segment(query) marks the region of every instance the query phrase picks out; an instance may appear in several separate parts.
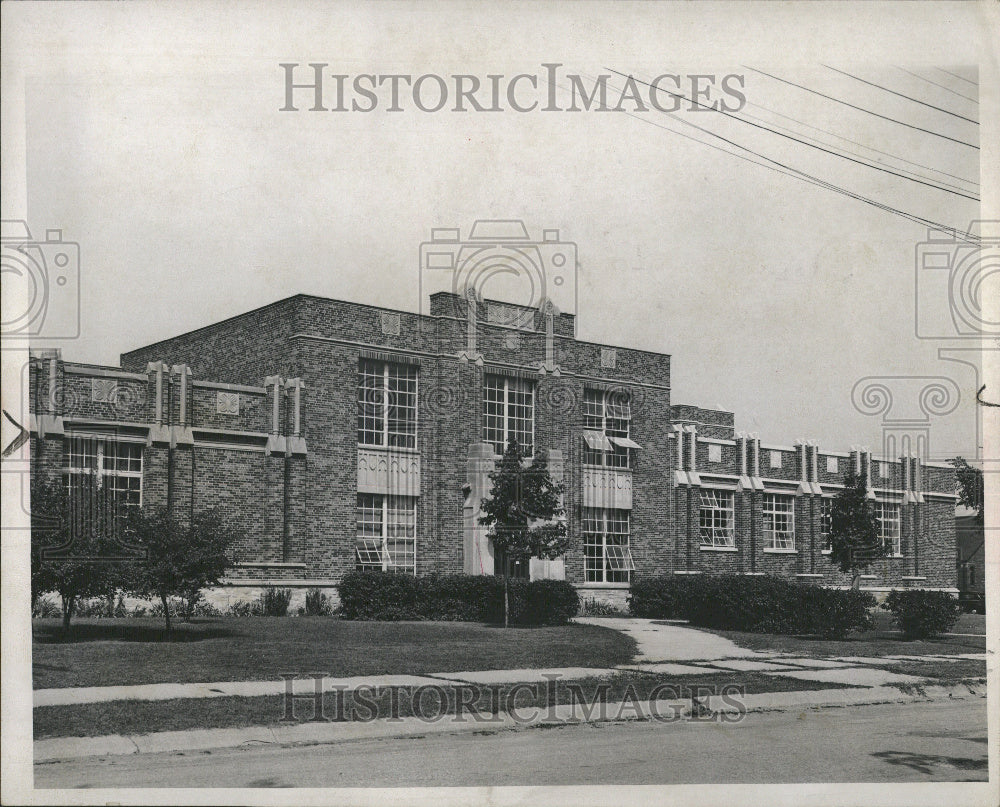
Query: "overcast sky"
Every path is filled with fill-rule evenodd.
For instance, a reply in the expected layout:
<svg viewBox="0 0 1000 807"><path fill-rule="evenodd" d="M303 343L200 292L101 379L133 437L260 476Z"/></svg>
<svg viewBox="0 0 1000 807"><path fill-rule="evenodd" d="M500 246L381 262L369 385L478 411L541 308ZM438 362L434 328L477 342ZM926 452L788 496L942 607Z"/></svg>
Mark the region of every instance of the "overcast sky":
<svg viewBox="0 0 1000 807"><path fill-rule="evenodd" d="M881 444L882 421L852 407L851 389L866 376L949 377L962 398L950 415L932 418L931 450L936 456L975 455L974 370L938 357L939 347L975 347L975 343L915 337L915 296L937 294L937 318L945 314L942 287L930 288L913 262L927 227L706 145L733 151L720 137L885 205L960 229L978 216L980 161L979 95L986 92L982 29L974 4L826 5L490 5L260 6L196 3L32 6L29 36L4 36L5 97L20 82L25 102L24 198L5 192L4 218L27 218L35 238L54 227L81 245L81 336L61 345L68 360L116 364L119 353L300 292L409 310L420 309L418 248L434 227L469 227L477 218L522 218L534 235L551 228L578 247L578 337L673 355L673 401L735 410L737 426L781 445L806 436L831 449ZM631 101L621 112L452 112L421 112L404 86L402 112L388 113L385 85L374 112L310 112L311 92L295 91L299 112L284 112L284 63L299 63L296 80L310 80L309 62L327 63L326 75L393 74L454 76L538 76L538 91L522 82L519 95L546 103L546 63L559 63L558 106L569 106L569 74L627 73L647 81L662 73L714 75L713 102L723 75L741 75L745 105L734 115L953 190L954 194L837 157L711 111L643 112ZM886 381L898 397L892 415L921 416L910 385ZM819 96L819 92L909 124L893 123ZM948 321L928 324L928 336L957 335ZM608 95L616 102L624 80L612 74ZM812 93L752 71L750 66L811 89ZM4 3L5 29L21 10Z"/></svg>

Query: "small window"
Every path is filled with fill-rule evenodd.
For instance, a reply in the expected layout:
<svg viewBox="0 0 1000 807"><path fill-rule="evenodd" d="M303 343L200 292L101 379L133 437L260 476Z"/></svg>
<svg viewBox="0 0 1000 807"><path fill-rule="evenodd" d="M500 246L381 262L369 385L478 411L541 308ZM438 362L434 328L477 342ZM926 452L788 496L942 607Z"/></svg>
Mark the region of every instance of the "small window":
<svg viewBox="0 0 1000 807"><path fill-rule="evenodd" d="M607 583L629 583L630 574L635 568L629 547L630 525L630 511L625 510L584 508L582 522L585 575L586 582Z"/></svg>
<svg viewBox="0 0 1000 807"><path fill-rule="evenodd" d="M708 458L710 462L719 463L722 461L722 449L721 445L715 444L709 444L708 449Z"/></svg>
<svg viewBox="0 0 1000 807"><path fill-rule="evenodd" d="M780 469L782 466L782 455L780 451L775 451L771 450L770 453L770 467L774 469Z"/></svg>
<svg viewBox="0 0 1000 807"><path fill-rule="evenodd" d="M824 498L820 500L820 532L822 547L822 551L827 552L832 551L831 535L832 531L832 510L833 498Z"/></svg>
<svg viewBox="0 0 1000 807"><path fill-rule="evenodd" d="M534 385L530 380L489 375L484 379L482 440L492 444L495 452L502 455L511 439L515 439L524 455L531 456L534 452Z"/></svg>
<svg viewBox="0 0 1000 807"><path fill-rule="evenodd" d="M734 521L734 494L730 491L708 489L700 491L699 524L700 541L702 546L720 548L735 548Z"/></svg>
<svg viewBox="0 0 1000 807"><path fill-rule="evenodd" d="M882 501L876 501L875 506L875 513L878 520L880 538L892 555L897 556L901 555L901 509L898 503Z"/></svg>
<svg viewBox="0 0 1000 807"><path fill-rule="evenodd" d="M827 456L826 461L826 469L828 473L835 474L839 473L839 465L838 458L833 456Z"/></svg>
<svg viewBox="0 0 1000 807"><path fill-rule="evenodd" d="M777 551L795 551L794 516L794 497L788 495L772 494L764 493L762 504L765 542L765 549Z"/></svg>
<svg viewBox="0 0 1000 807"><path fill-rule="evenodd" d="M879 461L877 464L877 470L880 478L884 479L889 478L889 463L884 461Z"/></svg>
<svg viewBox="0 0 1000 807"><path fill-rule="evenodd" d="M631 420L630 394L625 390L604 391L585 388L583 402L584 436L585 445L583 461L584 465L631 468L631 450L639 447L630 438Z"/></svg>
<svg viewBox="0 0 1000 807"><path fill-rule="evenodd" d="M416 511L417 499L413 497L358 494L357 503L355 554L356 567L359 571L374 570L415 573L416 526Z"/></svg>

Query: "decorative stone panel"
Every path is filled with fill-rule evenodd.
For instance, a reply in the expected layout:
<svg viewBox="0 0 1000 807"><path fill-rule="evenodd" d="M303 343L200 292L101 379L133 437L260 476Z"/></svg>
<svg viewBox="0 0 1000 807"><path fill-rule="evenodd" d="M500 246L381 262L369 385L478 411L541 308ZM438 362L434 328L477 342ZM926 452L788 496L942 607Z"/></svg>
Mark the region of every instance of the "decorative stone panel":
<svg viewBox="0 0 1000 807"><path fill-rule="evenodd" d="M632 509L632 474L630 470L617 468L585 467L582 472L583 488L583 506L588 507L623 509Z"/></svg>
<svg viewBox="0 0 1000 807"><path fill-rule="evenodd" d="M400 333L400 315L397 313L384 311L380 313L380 320L381 330L384 335L391 335L398 336Z"/></svg>
<svg viewBox="0 0 1000 807"><path fill-rule="evenodd" d="M389 449L359 449L357 462L358 484L358 493L369 493L408 496L420 496L421 463L419 454L410 452L400 452Z"/></svg>

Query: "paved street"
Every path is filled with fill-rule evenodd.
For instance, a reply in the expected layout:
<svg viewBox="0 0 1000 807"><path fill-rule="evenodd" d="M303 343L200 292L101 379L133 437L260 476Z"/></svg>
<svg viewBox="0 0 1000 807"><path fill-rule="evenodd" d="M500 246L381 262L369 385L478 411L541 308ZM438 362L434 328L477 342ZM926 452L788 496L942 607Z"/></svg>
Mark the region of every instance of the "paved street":
<svg viewBox="0 0 1000 807"><path fill-rule="evenodd" d="M987 780L986 700L965 700L749 714L741 723L618 723L507 731L494 734L453 734L404 739L371 740L311 747L262 747L203 752L150 754L36 764L35 787L301 787L551 785L610 784L944 781Z"/></svg>

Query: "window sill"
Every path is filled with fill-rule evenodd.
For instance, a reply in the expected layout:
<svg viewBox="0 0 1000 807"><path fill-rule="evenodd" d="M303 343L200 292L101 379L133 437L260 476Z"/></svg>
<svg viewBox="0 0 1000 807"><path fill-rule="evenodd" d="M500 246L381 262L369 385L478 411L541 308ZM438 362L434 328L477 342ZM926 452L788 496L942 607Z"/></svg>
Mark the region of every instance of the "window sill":
<svg viewBox="0 0 1000 807"><path fill-rule="evenodd" d="M388 452L419 454L421 450L418 448L408 448L391 446L359 444L356 445L359 451Z"/></svg>
<svg viewBox="0 0 1000 807"><path fill-rule="evenodd" d="M630 588L630 583L628 582L619 583L595 582L585 582L579 585L580 588L591 589L622 589L626 590Z"/></svg>
<svg viewBox="0 0 1000 807"><path fill-rule="evenodd" d="M596 465L583 462L582 467L586 469L617 471L627 471L631 472L631 467L600 465Z"/></svg>
<svg viewBox="0 0 1000 807"><path fill-rule="evenodd" d="M798 554L798 549L783 549L765 548L761 551L764 553L773 554Z"/></svg>
<svg viewBox="0 0 1000 807"><path fill-rule="evenodd" d="M832 550L830 549L822 549L820 554L826 555L830 555L832 554Z"/></svg>
<svg viewBox="0 0 1000 807"><path fill-rule="evenodd" d="M737 547L728 547L704 545L699 546L700 551L715 552L737 552L739 551Z"/></svg>

